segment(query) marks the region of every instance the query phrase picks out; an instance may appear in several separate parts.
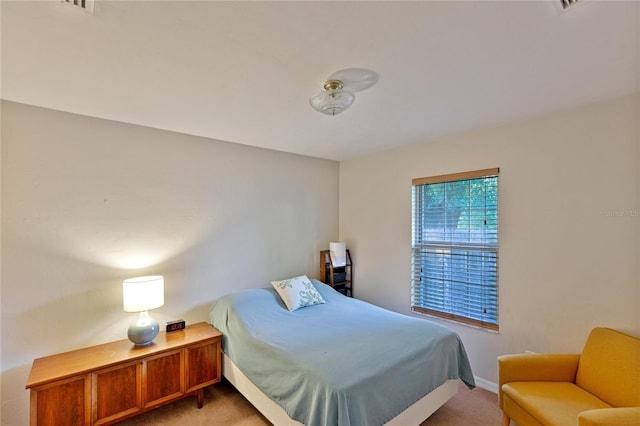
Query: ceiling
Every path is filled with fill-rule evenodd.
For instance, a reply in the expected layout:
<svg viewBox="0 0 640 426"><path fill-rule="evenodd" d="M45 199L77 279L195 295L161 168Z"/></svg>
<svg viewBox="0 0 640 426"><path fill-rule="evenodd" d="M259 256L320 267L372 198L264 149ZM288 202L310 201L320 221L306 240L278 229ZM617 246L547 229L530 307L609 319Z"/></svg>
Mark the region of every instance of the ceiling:
<svg viewBox="0 0 640 426"><path fill-rule="evenodd" d="M222 140L334 160L344 160L404 145L607 99L640 92L640 2L586 1L562 13L557 1L465 2L338 1L330 2L298 1L96 1L93 15L58 0L38 1L1 1L1 95L4 99L60 110ZM373 87L357 94L353 107L333 118L314 111L307 102L333 71L356 67L377 71L380 81Z"/></svg>

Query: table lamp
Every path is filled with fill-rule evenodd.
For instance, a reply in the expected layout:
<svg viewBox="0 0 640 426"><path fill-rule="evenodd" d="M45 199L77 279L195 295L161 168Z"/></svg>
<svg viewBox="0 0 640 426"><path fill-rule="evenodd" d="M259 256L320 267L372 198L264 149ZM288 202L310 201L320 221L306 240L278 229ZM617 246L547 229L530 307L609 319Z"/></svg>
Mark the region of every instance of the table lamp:
<svg viewBox="0 0 640 426"><path fill-rule="evenodd" d="M125 312L140 312L139 316L136 322L130 325L128 329L128 338L137 346L145 346L151 344L153 340L158 334L159 330L159 326L158 322L149 316L148 311L159 307L164 304L164 281L163 276L146 276L127 279L123 281L123 308Z"/></svg>

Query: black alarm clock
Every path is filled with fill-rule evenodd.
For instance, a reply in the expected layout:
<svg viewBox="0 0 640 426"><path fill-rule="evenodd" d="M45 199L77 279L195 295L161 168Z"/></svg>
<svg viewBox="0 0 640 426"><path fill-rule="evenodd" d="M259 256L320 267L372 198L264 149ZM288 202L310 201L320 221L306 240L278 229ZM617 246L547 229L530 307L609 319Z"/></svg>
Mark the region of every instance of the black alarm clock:
<svg viewBox="0 0 640 426"><path fill-rule="evenodd" d="M166 333L168 333L180 331L184 330L186 328L186 324L184 320L180 319L182 320L178 320L167 322L166 325Z"/></svg>

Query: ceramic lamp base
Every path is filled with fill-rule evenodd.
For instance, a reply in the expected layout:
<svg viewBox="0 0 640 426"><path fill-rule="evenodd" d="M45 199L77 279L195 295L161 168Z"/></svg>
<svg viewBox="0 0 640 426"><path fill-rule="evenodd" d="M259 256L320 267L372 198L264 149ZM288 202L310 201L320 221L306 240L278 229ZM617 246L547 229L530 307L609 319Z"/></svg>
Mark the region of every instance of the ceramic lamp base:
<svg viewBox="0 0 640 426"><path fill-rule="evenodd" d="M147 311L142 311L140 315L135 323L131 324L128 330L128 339L136 345L134 346L146 346L151 344L159 332L159 323L150 317Z"/></svg>

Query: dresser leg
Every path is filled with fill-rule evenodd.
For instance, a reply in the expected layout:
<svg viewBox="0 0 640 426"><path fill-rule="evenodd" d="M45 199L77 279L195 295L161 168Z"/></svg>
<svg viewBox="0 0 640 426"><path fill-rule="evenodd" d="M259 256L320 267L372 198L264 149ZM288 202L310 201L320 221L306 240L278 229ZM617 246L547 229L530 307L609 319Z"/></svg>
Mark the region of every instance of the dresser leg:
<svg viewBox="0 0 640 426"><path fill-rule="evenodd" d="M203 390L202 388L198 390L196 396L197 394L197 406L199 409L203 407L204 397L204 388Z"/></svg>

